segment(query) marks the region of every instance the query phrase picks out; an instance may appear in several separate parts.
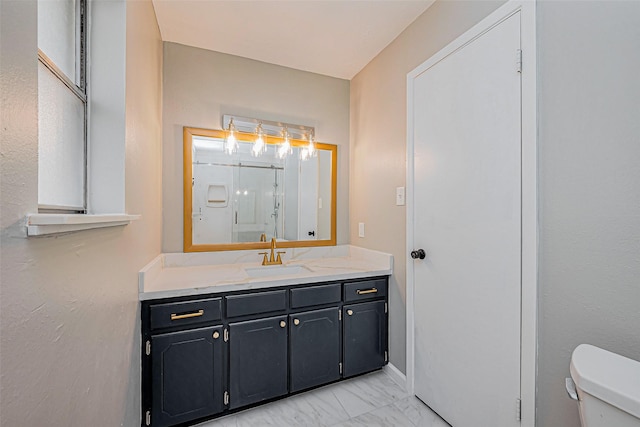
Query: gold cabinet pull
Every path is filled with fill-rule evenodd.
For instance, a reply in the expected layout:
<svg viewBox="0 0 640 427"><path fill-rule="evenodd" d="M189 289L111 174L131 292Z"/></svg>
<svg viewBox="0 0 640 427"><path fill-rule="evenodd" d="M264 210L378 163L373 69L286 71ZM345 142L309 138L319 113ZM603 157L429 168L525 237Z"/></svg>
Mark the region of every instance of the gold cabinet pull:
<svg viewBox="0 0 640 427"><path fill-rule="evenodd" d="M180 314L180 315L173 313L171 315L171 319L172 321L177 320L189 318L198 317L202 316L204 313L204 311L205 310L201 309L196 312L184 314Z"/></svg>
<svg viewBox="0 0 640 427"><path fill-rule="evenodd" d="M218 331L215 331L213 334L213 338L216 339L218 339L220 335Z"/></svg>
<svg viewBox="0 0 640 427"><path fill-rule="evenodd" d="M296 318L295 320L294 318L294 325L297 325L295 326L299 325L300 321L300 320Z"/></svg>
<svg viewBox="0 0 640 427"><path fill-rule="evenodd" d="M378 292L377 288L370 288L372 289L362 290L358 290L355 292L359 295L363 295L367 294L376 293Z"/></svg>
<svg viewBox="0 0 640 427"><path fill-rule="evenodd" d="M286 326L286 322L284 321L280 321L280 327L283 328Z"/></svg>
<svg viewBox="0 0 640 427"><path fill-rule="evenodd" d="M353 314L353 312L350 308L348 311L347 309L347 314L350 316L354 315Z"/></svg>

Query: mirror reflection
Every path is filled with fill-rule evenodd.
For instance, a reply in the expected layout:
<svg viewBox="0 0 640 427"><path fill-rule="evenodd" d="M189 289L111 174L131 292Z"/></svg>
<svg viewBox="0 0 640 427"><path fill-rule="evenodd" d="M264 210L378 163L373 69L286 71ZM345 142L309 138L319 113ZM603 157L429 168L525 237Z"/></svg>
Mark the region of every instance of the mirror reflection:
<svg viewBox="0 0 640 427"><path fill-rule="evenodd" d="M332 216L335 207L332 189L334 185L333 161L336 154L335 146L318 144L317 155L312 157L304 156L302 141L292 140L291 153L282 159L279 153L279 138L269 138L266 148L256 158L254 142L239 140L236 151L230 154L226 149L224 131L219 131L218 135L206 135L190 132L190 148L185 134L185 154L190 153L190 171L185 170L185 180L189 179L191 184L189 218L187 218L187 200L185 196L185 251L228 249L245 249L248 243L268 242L273 238L277 239L279 247L323 245L335 244ZM191 234L191 243L187 240L186 232Z"/></svg>

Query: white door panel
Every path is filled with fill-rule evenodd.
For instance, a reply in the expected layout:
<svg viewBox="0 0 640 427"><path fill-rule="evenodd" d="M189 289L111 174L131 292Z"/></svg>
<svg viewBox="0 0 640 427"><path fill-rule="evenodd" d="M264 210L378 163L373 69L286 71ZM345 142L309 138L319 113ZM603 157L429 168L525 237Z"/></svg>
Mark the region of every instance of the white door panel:
<svg viewBox="0 0 640 427"><path fill-rule="evenodd" d="M318 224L318 173L318 157L313 157L300 162L299 175L299 192L298 196L299 204L299 220L297 240L317 240ZM313 235L308 234L313 231Z"/></svg>
<svg viewBox="0 0 640 427"><path fill-rule="evenodd" d="M501 427L516 426L516 400L520 394L521 210L521 124L520 75L516 67L520 38L520 14L518 12L415 77L413 88L414 194L414 240L416 248L425 248L427 259L414 261L415 307L415 394L455 427Z"/></svg>

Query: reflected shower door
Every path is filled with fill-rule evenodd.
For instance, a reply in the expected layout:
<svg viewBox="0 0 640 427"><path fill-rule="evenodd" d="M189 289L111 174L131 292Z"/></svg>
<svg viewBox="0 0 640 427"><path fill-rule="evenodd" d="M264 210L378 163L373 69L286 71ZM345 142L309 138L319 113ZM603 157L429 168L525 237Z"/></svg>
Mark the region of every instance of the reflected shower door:
<svg viewBox="0 0 640 427"><path fill-rule="evenodd" d="M280 240L283 235L284 218L283 211L283 167L273 166L251 165L241 164L234 168L234 180L233 197L234 213L232 227L233 242L258 242L263 233L269 241L273 236Z"/></svg>

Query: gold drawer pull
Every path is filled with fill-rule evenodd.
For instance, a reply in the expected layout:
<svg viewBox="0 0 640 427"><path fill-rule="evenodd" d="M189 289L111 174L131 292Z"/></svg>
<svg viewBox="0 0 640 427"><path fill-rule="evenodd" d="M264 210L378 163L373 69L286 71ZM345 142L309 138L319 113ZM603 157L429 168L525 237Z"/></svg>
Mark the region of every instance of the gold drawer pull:
<svg viewBox="0 0 640 427"><path fill-rule="evenodd" d="M178 315L176 314L171 314L171 319L172 321L177 320L202 316L204 314L204 310L201 309L196 312Z"/></svg>
<svg viewBox="0 0 640 427"><path fill-rule="evenodd" d="M378 292L377 288L370 288L372 289L364 290L358 290L355 292L359 295L363 295L367 294L376 293Z"/></svg>

